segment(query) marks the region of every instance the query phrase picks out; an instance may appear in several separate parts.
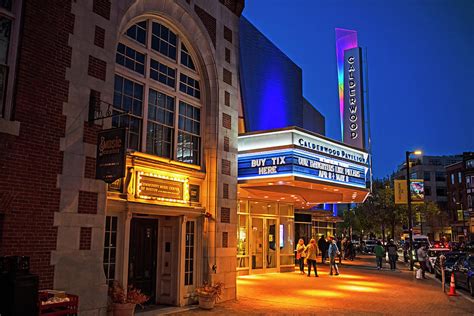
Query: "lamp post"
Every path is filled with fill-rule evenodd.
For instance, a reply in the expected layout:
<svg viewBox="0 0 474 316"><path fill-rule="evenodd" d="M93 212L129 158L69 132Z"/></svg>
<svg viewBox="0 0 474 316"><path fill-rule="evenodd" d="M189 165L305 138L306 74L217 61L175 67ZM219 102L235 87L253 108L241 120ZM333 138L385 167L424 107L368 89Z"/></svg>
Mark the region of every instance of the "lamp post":
<svg viewBox="0 0 474 316"><path fill-rule="evenodd" d="M410 255L410 270L413 271L414 264L413 259L413 221L411 205L411 197L410 174L410 155L413 154L417 155L421 155L423 153L419 150L415 150L417 151L406 151L406 165L407 193L408 215L409 236L410 240L409 257Z"/></svg>

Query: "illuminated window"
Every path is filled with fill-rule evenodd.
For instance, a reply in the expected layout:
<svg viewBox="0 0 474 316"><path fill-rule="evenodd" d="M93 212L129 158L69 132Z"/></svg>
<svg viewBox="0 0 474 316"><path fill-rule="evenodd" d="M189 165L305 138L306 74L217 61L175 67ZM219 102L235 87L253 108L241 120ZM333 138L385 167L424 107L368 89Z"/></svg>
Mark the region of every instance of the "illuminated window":
<svg viewBox="0 0 474 316"><path fill-rule="evenodd" d="M115 73L114 114L122 114L113 118L113 127L129 127L129 148L166 158L196 165L201 165L201 114L200 87L201 79L192 48L189 43L185 44L181 35L173 26L156 19L150 18L131 25L122 35L117 46Z"/></svg>
<svg viewBox="0 0 474 316"><path fill-rule="evenodd" d="M462 182L462 173L460 172L458 172L458 183L461 184Z"/></svg>
<svg viewBox="0 0 474 316"><path fill-rule="evenodd" d="M179 109L178 134L177 155L177 160L198 165L200 162L200 144L201 140L200 133L200 109L195 107L180 100Z"/></svg>
<svg viewBox="0 0 474 316"><path fill-rule="evenodd" d="M454 174L451 174L451 178L450 176L451 180L451 184L454 184L454 180L455 182L454 178L455 180Z"/></svg>

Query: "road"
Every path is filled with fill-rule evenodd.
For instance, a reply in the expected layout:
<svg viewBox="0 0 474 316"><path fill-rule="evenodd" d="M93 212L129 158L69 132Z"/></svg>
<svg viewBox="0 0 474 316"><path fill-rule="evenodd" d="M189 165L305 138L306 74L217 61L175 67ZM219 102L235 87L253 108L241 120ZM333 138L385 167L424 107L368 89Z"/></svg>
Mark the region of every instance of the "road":
<svg viewBox="0 0 474 316"><path fill-rule="evenodd" d="M375 258L370 256L363 256L355 261L340 266L341 274L337 276L328 276L328 265L318 264L319 277L301 275L297 272L291 273L276 273L239 277L237 282L238 300L219 303L212 311L195 309L184 312L180 311L178 315L245 315L249 314L270 315L280 314L295 315L330 314L349 315L474 315L474 300L461 296L449 297L441 291L441 284L433 278L425 280L416 280L412 272L407 269L404 264L399 264L400 268L396 272L388 269L379 270L375 269Z"/></svg>

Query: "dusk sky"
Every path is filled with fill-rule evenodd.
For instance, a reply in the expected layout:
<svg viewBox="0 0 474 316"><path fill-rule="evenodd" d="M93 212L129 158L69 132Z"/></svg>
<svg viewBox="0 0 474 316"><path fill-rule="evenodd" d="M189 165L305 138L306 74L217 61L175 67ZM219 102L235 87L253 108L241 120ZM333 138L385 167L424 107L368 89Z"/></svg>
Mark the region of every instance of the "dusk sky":
<svg viewBox="0 0 474 316"><path fill-rule="evenodd" d="M474 150L474 0L405 0L389 1L373 0L357 1L335 0L259 0L246 2L244 14L250 21L303 70L303 95L326 117L326 135L337 140L341 139L340 128L335 45L335 27L357 30L360 46L368 49L368 81L374 175L378 178L388 176L404 159L405 150L421 149L428 155L453 154Z"/></svg>

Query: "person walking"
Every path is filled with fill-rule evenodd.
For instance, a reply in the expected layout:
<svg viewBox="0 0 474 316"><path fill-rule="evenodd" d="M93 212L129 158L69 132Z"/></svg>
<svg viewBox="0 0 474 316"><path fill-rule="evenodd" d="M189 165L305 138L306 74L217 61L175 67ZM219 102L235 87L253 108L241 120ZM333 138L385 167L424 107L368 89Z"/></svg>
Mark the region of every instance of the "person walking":
<svg viewBox="0 0 474 316"><path fill-rule="evenodd" d="M374 250L376 257L376 262L377 268L378 270L382 269L383 258L385 257L385 250L380 241L377 241L377 243L374 249Z"/></svg>
<svg viewBox="0 0 474 316"><path fill-rule="evenodd" d="M309 244L307 245L305 249L308 271L307 276L310 277L311 271L311 267L315 268L314 269L315 277L318 277L317 269L316 265L317 257L317 248L315 239L311 239Z"/></svg>
<svg viewBox="0 0 474 316"><path fill-rule="evenodd" d="M326 259L327 247L327 243L323 234L320 239L319 239L317 244L318 246L318 248L321 253L322 259L322 263L324 264Z"/></svg>
<svg viewBox="0 0 474 316"><path fill-rule="evenodd" d="M427 264L426 262L428 259L426 248L426 246L421 246L417 251L417 256L422 272L422 277L425 279L427 279L425 275L425 273L427 269Z"/></svg>
<svg viewBox="0 0 474 316"><path fill-rule="evenodd" d="M396 245L395 244L393 239L390 239L390 240L387 246L387 251L391 270L396 270L396 263L398 259L398 250Z"/></svg>
<svg viewBox="0 0 474 316"><path fill-rule="evenodd" d="M297 259L299 264L300 274L304 274L304 260L306 256L305 249L306 248L303 239L299 239L296 250L296 259Z"/></svg>
<svg viewBox="0 0 474 316"><path fill-rule="evenodd" d="M328 248L328 254L330 261L330 275L333 275L333 267L335 271L335 275L339 275L339 272L338 267L336 263L336 258L340 253L336 243L336 240L333 239Z"/></svg>
<svg viewBox="0 0 474 316"><path fill-rule="evenodd" d="M355 257L355 252L354 243L350 240L348 240L346 248L347 246L348 250L348 255L349 253L348 259L351 261L353 261Z"/></svg>
<svg viewBox="0 0 474 316"><path fill-rule="evenodd" d="M345 260L347 256L346 257L347 247L347 239L348 241L347 237L344 237L341 242L340 252L341 252L342 259Z"/></svg>
<svg viewBox="0 0 474 316"><path fill-rule="evenodd" d="M340 248L341 250L338 256L339 260L339 264L342 264L342 245L341 240L342 239L338 238L336 244L339 250Z"/></svg>

